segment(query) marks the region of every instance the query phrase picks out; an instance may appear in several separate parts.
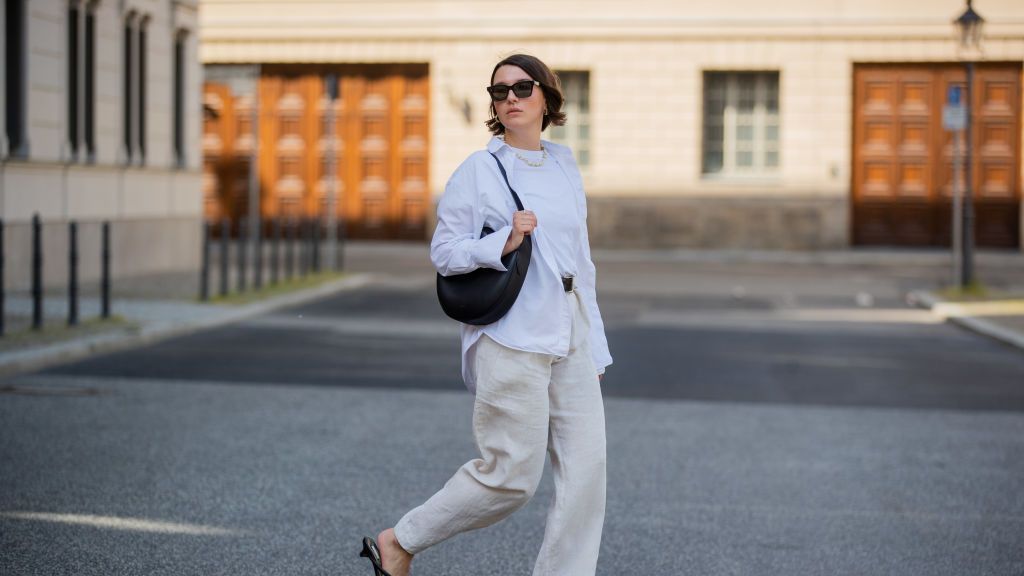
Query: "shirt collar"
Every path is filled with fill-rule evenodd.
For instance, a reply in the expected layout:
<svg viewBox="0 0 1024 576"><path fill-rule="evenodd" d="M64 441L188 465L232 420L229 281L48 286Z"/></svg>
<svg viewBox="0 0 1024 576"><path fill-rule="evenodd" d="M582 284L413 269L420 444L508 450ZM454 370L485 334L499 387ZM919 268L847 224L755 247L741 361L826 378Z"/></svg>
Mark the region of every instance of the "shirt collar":
<svg viewBox="0 0 1024 576"><path fill-rule="evenodd" d="M492 153L495 153L503 147L509 147L502 138L496 135L492 137L487 146L487 150ZM554 148L548 140L541 139L541 145L548 149L551 154L554 155Z"/></svg>
<svg viewBox="0 0 1024 576"><path fill-rule="evenodd" d="M496 152L502 147L506 146L505 142L497 136L492 136L492 137L487 146L487 150L492 153Z"/></svg>

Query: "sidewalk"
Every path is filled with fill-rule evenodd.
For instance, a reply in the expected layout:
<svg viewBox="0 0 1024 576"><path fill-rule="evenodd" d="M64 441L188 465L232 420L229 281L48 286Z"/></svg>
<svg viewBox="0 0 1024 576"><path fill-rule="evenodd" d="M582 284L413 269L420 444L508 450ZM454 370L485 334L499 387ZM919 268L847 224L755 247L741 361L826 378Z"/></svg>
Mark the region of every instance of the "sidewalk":
<svg viewBox="0 0 1024 576"><path fill-rule="evenodd" d="M930 310L936 316L964 328L1014 347L1024 350L1024 298L1010 298L963 302L949 301L929 291L915 291L910 296L910 300L917 305Z"/></svg>
<svg viewBox="0 0 1024 576"><path fill-rule="evenodd" d="M65 295L48 295L43 299L44 330L36 336L28 331L32 300L23 295L8 297L5 304L7 317L8 335L0 344L0 376L38 369L83 358L94 354L126 349L231 323L284 307L299 304L365 285L369 279L369 274L349 274L311 287L301 288L243 304L219 303L202 303L192 298L184 297L183 289L195 283L190 275L164 275L158 278L133 279L121 282L111 303L112 320L101 324L93 320L100 316L101 301L95 296L82 297L79 302L79 319L83 326L70 329L64 328L69 305ZM19 345L18 338L28 340L27 344Z"/></svg>
<svg viewBox="0 0 1024 576"><path fill-rule="evenodd" d="M117 321L89 324L100 312L97 286L83 284L78 316L86 326L75 328L72 336L62 329L67 317L67 296L49 292L43 300L47 329L42 334L53 333L58 341L36 338L27 344L16 342L15 332L26 334L32 301L25 295L9 295L5 304L8 337L0 341L0 376L76 360L93 354L129 348L214 327L366 285L371 278L420 279L434 275L426 242L351 242L346 245L345 264L348 276L309 288L302 288L243 304L197 302L198 278L196 274L170 274L119 280L113 286L112 311ZM1024 350L1024 298L972 303L944 302L936 293L947 278L948 254L939 251L859 250L808 253L793 252L689 250L668 249L640 251L593 250L599 270L610 272L617 268L640 274L662 266L683 266L697 277L704 271L723 268L757 269L764 277L785 278L794 271L820 270L829 276L853 269L860 275L900 277L909 303L931 310L937 317ZM1002 293L1024 295L1024 253L980 253L977 259L978 277ZM211 292L217 293L217 278L211 278ZM237 285L235 277L228 279L233 291Z"/></svg>

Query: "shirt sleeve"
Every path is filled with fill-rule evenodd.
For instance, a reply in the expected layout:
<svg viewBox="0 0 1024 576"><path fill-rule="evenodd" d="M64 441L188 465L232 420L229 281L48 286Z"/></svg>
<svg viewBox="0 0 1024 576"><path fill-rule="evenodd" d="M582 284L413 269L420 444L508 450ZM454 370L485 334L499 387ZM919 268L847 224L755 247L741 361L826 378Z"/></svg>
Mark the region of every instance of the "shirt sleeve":
<svg viewBox="0 0 1024 576"><path fill-rule="evenodd" d="M477 185L477 180L468 165L471 161L461 166L451 177L439 202L437 212L437 224L432 238L430 256L435 268L443 277L471 272L479 268L489 268L501 271L507 270L501 261L502 252L511 231L511 226L507 225L483 238L479 237L483 224L481 197L484 193Z"/></svg>
<svg viewBox="0 0 1024 576"><path fill-rule="evenodd" d="M580 279L580 287L585 304L587 308L590 322L590 330L589 339L592 357L598 374L603 374L608 366L612 364L613 360L609 350L602 317L598 306L596 294L596 268L592 260L589 242L586 213L586 201L585 196L582 201L581 213L582 217L578 258L578 267Z"/></svg>

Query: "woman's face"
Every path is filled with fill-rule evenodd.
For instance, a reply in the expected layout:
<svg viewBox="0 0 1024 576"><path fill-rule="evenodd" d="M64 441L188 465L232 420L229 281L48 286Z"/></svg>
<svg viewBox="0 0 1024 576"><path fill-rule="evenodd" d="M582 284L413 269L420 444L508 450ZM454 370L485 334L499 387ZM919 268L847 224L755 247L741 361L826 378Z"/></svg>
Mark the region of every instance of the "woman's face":
<svg viewBox="0 0 1024 576"><path fill-rule="evenodd" d="M541 87L534 85L530 96L523 98L518 97L513 90L509 90L507 98L503 101L493 102L498 118L507 130L515 130L542 125L543 117L546 104ZM524 71L515 65L503 65L494 74L493 84L503 84L509 86L523 80L534 80Z"/></svg>

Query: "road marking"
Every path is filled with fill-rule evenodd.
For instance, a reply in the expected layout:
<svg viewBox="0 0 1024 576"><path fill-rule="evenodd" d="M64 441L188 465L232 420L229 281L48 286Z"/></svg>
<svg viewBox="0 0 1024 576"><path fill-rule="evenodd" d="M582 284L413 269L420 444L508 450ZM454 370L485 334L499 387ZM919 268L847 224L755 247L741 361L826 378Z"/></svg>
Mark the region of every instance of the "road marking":
<svg viewBox="0 0 1024 576"><path fill-rule="evenodd" d="M0 512L0 517L21 520L38 521L80 525L119 530L166 534L198 535L213 536L235 536L244 534L244 531L192 524L157 521L143 519L81 514L63 514L14 511Z"/></svg>

